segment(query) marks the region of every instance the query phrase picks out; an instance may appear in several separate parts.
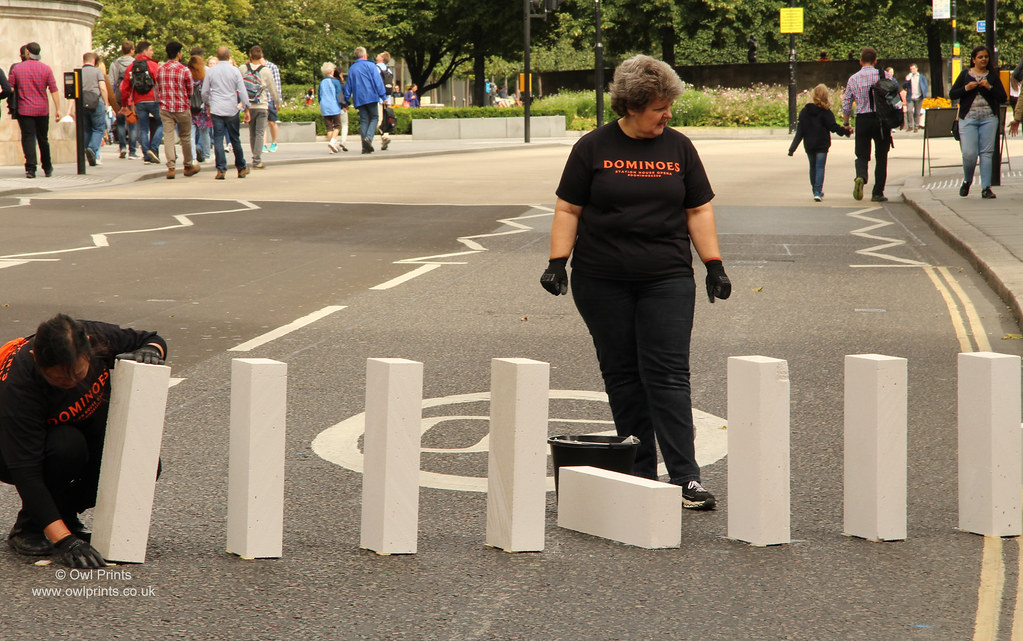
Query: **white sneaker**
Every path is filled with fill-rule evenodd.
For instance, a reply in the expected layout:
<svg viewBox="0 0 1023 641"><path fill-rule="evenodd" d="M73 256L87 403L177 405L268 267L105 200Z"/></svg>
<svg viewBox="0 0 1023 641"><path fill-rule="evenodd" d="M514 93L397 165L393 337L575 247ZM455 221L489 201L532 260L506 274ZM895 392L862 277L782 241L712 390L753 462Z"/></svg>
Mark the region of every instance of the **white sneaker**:
<svg viewBox="0 0 1023 641"><path fill-rule="evenodd" d="M334 139L328 142L328 146L332 154L333 153L338 153L339 149L336 143L336 139Z"/></svg>

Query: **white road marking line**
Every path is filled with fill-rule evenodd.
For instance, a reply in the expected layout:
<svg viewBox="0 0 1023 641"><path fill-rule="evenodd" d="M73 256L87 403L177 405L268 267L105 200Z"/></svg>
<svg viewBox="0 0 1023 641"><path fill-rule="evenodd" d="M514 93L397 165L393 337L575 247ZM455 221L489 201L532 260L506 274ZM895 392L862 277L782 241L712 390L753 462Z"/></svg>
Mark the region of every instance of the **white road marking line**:
<svg viewBox="0 0 1023 641"><path fill-rule="evenodd" d="M359 413L321 431L312 442L311 448L320 457L339 466L359 473L363 472L363 456L359 443L365 429L365 413ZM720 460L727 454L727 420L693 408L693 414L696 431L696 448L697 464L707 466ZM420 486L438 489L474 492L486 492L488 488L487 477L468 476L419 470ZM490 402L490 392L478 392L422 400L423 409L477 402ZM584 390L559 390L551 389L548 398L588 401L607 404L606 393ZM421 434L447 421L471 420L488 421L490 416L474 416L453 412L447 415L422 418ZM476 444L458 448L422 448L423 452L442 454L478 453L488 451L489 437L485 434ZM550 417L548 423L614 424L604 419L573 419ZM613 430L583 429L579 433L614 434ZM554 481L552 476L546 479L546 491L554 491ZM663 463L659 465L659 474L667 474Z"/></svg>
<svg viewBox="0 0 1023 641"><path fill-rule="evenodd" d="M532 209L545 212L537 214L524 214L515 218L498 219L499 222L514 229L470 236L458 237L456 240L469 248L469 251L455 252L436 255L402 259L393 262L396 264L420 264L420 267L406 274L369 288L371 290L386 290L402 284L431 271L442 265L466 265L467 261L440 260L461 256L466 256L486 251L487 247L475 240L535 231L534 227L516 222L534 218L549 217L554 213L549 208L533 205Z"/></svg>
<svg viewBox="0 0 1023 641"><path fill-rule="evenodd" d="M909 266L927 266L923 262L890 255L881 252L888 249L905 245L905 241L882 236L878 236L868 233L880 228L893 225L892 221L881 220L865 215L869 212L877 210L881 207L871 207L846 214L849 216L866 222L873 223L849 233L855 236L872 240L882 241L882 244L864 249L856 250L857 254L878 258Z"/></svg>
<svg viewBox="0 0 1023 641"><path fill-rule="evenodd" d="M295 320L295 321L238 345L227 350L233 352L239 352L250 351L255 348L270 342L304 327L335 312L346 308L346 306L329 306L322 309Z"/></svg>
<svg viewBox="0 0 1023 641"><path fill-rule="evenodd" d="M190 218L197 216L239 212L260 209L257 205L247 201L235 200L243 207L237 208L173 215L176 224L150 228L122 230L95 234L91 235L92 245L10 255L0 256L0 262L11 259L21 259L69 253L95 249L109 246L109 237L122 234L135 234L169 230L194 226L194 222Z"/></svg>
<svg viewBox="0 0 1023 641"><path fill-rule="evenodd" d="M442 266L443 263L433 263L431 264L425 264L420 266L414 270L403 275L392 279L378 285L368 288L371 290L386 290L394 287Z"/></svg>

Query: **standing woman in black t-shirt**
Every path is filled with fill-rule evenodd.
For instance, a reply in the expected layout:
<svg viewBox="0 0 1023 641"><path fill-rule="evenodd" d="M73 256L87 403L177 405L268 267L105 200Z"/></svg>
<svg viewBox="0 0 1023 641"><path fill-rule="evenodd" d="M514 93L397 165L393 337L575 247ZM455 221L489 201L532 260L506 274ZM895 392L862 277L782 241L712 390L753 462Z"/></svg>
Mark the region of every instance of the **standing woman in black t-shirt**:
<svg viewBox="0 0 1023 641"><path fill-rule="evenodd" d="M620 64L610 85L611 105L620 118L582 137L572 150L559 184L552 228L550 262L540 282L553 295L567 294L569 280L565 267L571 254L573 299L593 339L618 435L635 435L640 441L633 474L657 479L656 435L671 482L683 488L683 506L692 509L713 509L716 498L701 485L700 469L696 461L690 385L689 354L696 294L690 242L707 268L706 285L710 301L728 298L732 289L721 263L709 181L694 146L686 136L666 126L671 116L671 105L684 88L676 73L667 64L640 54Z"/></svg>
<svg viewBox="0 0 1023 641"><path fill-rule="evenodd" d="M94 321L77 321L62 313L39 325L36 334L0 345L0 482L14 484L22 500L22 507L7 540L12 549L27 556L44 556L56 552L61 561L72 567L94 567L106 565L101 556L88 544L91 536L77 516L95 505L110 393L110 371L117 357L153 364L163 364L167 351L165 341L154 332L143 332Z"/></svg>

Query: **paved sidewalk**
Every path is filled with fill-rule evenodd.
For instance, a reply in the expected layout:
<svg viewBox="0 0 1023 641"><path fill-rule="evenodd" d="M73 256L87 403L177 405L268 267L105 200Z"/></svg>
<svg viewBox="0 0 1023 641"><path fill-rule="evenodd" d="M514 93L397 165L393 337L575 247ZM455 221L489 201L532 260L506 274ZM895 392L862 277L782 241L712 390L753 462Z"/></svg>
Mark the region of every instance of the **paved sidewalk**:
<svg viewBox="0 0 1023 641"><path fill-rule="evenodd" d="M962 178L959 168L946 168L927 176L909 176L904 179L901 195L936 231L942 238L969 260L1013 311L1018 321L1023 319L1023 170L1011 170L1003 160L1002 185L994 188L996 200L981 200L979 178L966 199L957 195ZM533 138L528 145L521 139L416 141L410 136L392 136L391 147L387 151L364 155L352 146L353 151L329 154L324 137L314 143L281 143L277 152L262 154L267 166L302 163L371 161L390 158L487 151L553 145L571 144L581 132L570 132L562 138ZM165 179L166 165L144 165L141 160L118 159L116 151L104 148L102 165L87 168L86 175L78 175L76 163L57 164L52 177L25 178L21 166L0 166L0 196L63 191L150 179ZM683 133L696 140L731 138L756 139L791 136L785 129L682 128ZM212 161L207 161L199 174L186 179L179 170L176 180L210 180L215 170ZM895 132L898 139L911 136L903 132ZM229 170L233 168L233 157L228 153ZM898 177L891 176L888 184L898 183Z"/></svg>
<svg viewBox="0 0 1023 641"><path fill-rule="evenodd" d="M962 180L961 170L953 169L929 176L915 176L907 178L902 188L902 196L943 239L970 261L1014 313L1018 323L1023 319L1023 170L1010 171L1003 160L1001 185L991 187L998 197L993 200L982 200L979 178L975 178L968 197L963 198L958 195Z"/></svg>

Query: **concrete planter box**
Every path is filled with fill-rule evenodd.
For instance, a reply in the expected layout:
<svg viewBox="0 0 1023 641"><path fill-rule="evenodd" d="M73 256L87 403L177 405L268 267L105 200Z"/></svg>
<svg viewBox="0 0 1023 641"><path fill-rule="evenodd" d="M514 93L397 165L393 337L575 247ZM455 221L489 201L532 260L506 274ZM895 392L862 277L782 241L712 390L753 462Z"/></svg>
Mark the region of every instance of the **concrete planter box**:
<svg viewBox="0 0 1023 641"><path fill-rule="evenodd" d="M464 118L442 119L412 119L412 140L517 138L524 137L524 118ZM565 118L561 116L535 116L530 118L530 135L537 137L556 137L565 135Z"/></svg>
<svg viewBox="0 0 1023 641"><path fill-rule="evenodd" d="M278 143L304 142L316 142L316 126L314 122L279 122ZM246 143L249 139L248 124L241 124L241 140Z"/></svg>

